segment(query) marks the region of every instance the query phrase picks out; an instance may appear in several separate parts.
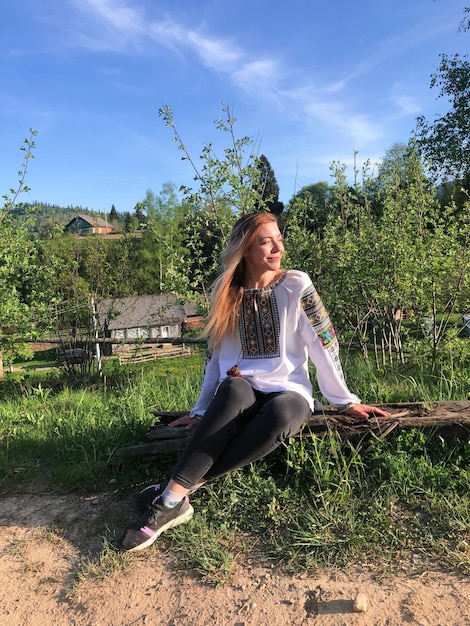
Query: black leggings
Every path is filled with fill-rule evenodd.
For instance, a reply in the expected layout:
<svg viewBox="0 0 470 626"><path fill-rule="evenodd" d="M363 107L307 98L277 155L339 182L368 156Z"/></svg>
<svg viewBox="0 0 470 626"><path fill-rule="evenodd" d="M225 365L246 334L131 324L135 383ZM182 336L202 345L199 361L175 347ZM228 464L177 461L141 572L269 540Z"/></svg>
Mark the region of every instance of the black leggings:
<svg viewBox="0 0 470 626"><path fill-rule="evenodd" d="M218 477L266 456L281 444L284 440L298 432L311 413L310 406L304 397L295 392L289 391L269 393L262 393L253 389L247 381L239 377L229 377L222 382L199 425L193 431L190 439L172 473L172 480L189 489L200 481Z"/></svg>

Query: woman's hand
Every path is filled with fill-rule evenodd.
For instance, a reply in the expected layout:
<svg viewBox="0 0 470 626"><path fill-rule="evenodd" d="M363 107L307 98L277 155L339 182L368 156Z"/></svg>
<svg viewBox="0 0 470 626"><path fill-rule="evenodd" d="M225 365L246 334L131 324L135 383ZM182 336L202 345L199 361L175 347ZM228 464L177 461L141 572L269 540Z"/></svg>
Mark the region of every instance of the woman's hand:
<svg viewBox="0 0 470 626"><path fill-rule="evenodd" d="M184 415L169 423L168 426L173 427L180 427L185 426L187 431L191 431L199 425L200 420L196 417L192 418L188 415Z"/></svg>
<svg viewBox="0 0 470 626"><path fill-rule="evenodd" d="M348 415L360 417L367 418L372 415L381 416L389 416L390 413L381 409L377 407L368 405L360 404L354 404L348 409L343 413Z"/></svg>

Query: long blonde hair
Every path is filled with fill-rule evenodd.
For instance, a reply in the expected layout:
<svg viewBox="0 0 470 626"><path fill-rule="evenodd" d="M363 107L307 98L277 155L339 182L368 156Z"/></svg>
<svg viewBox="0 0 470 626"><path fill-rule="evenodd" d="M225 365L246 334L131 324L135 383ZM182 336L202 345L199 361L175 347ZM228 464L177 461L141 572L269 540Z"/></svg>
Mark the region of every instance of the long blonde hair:
<svg viewBox="0 0 470 626"><path fill-rule="evenodd" d="M255 241L258 228L265 223L278 222L273 214L266 212L246 214L235 223L226 247L221 255L222 273L214 283L211 296L211 308L207 318L205 333L208 338L210 348L218 347L225 334L235 334L238 324L239 308L243 295L243 289L245 277L245 264L244 257L250 247Z"/></svg>

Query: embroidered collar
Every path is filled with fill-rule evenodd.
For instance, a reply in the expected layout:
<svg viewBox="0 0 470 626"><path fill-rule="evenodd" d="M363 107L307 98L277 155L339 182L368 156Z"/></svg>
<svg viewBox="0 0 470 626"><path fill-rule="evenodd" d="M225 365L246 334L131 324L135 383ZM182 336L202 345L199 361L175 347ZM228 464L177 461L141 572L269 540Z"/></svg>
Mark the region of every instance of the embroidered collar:
<svg viewBox="0 0 470 626"><path fill-rule="evenodd" d="M267 292L272 291L280 285L285 279L287 274L287 270L283 270L283 271L279 279L273 283L265 287L259 288L244 288L244 293L253 294L262 294Z"/></svg>

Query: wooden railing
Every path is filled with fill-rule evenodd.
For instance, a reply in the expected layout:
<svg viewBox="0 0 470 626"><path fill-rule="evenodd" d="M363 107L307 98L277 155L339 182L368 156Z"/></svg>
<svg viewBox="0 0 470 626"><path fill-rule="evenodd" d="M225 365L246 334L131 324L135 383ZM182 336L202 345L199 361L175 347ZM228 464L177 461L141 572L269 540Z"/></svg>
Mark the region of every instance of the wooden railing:
<svg viewBox="0 0 470 626"><path fill-rule="evenodd" d="M181 346L168 349L147 347L123 351L119 353L119 364L121 365L152 361L165 358L165 359L170 358L185 357L191 355L191 350L183 345Z"/></svg>

